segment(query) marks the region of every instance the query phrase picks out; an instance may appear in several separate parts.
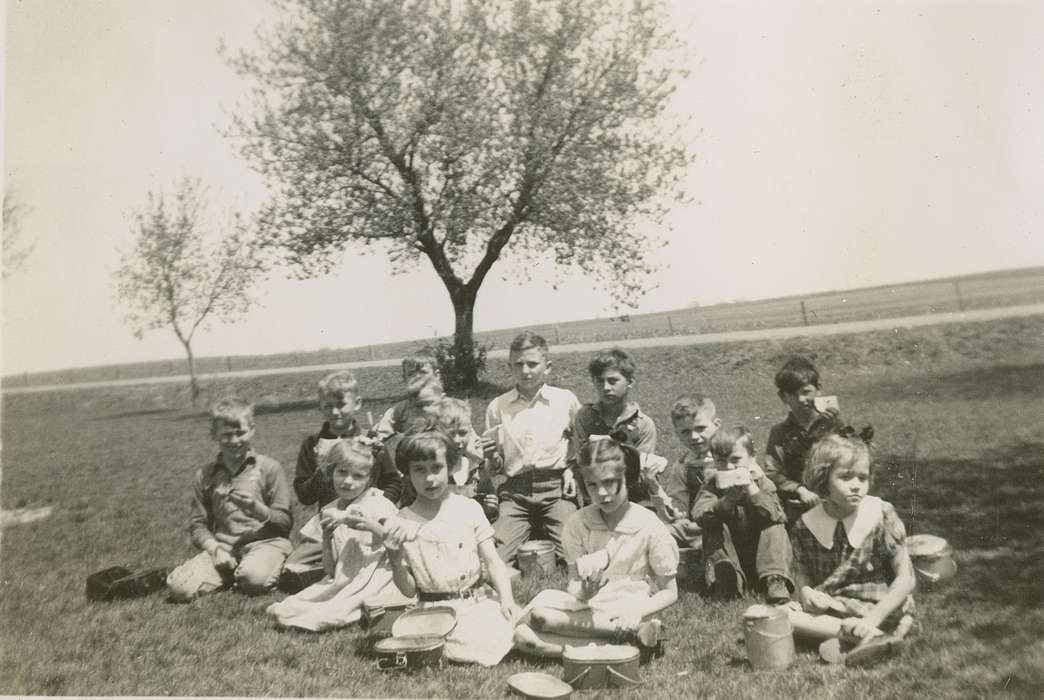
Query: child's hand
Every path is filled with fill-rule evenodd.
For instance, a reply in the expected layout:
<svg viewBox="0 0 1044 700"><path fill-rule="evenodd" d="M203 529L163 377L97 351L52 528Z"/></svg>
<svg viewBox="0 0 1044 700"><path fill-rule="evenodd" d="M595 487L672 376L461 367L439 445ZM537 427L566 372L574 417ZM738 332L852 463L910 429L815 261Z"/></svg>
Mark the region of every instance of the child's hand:
<svg viewBox="0 0 1044 700"><path fill-rule="evenodd" d="M577 495L577 485L572 470L567 468L562 473L562 489L563 497L567 499L575 498Z"/></svg>
<svg viewBox="0 0 1044 700"><path fill-rule="evenodd" d="M520 615L520 609L513 599L508 599L500 601L500 609L502 613L512 626L514 626Z"/></svg>
<svg viewBox="0 0 1044 700"><path fill-rule="evenodd" d="M499 499L497 495L492 493L480 494L480 502L484 509L494 512L499 511Z"/></svg>
<svg viewBox="0 0 1044 700"><path fill-rule="evenodd" d="M578 581L578 589L575 596L582 601L588 601L596 595L607 582L603 576L599 574L589 578L583 578Z"/></svg>
<svg viewBox="0 0 1044 700"><path fill-rule="evenodd" d="M348 514L346 510L339 509L331 506L321 510L319 517L320 525L325 532L331 531L341 524L347 524Z"/></svg>
<svg viewBox="0 0 1044 700"><path fill-rule="evenodd" d="M213 564L218 571L223 571L232 572L239 565L231 551L231 545L223 543L218 543L214 549L210 553Z"/></svg>
<svg viewBox="0 0 1044 700"><path fill-rule="evenodd" d="M371 532L375 532L380 526L379 522L365 515L361 509L354 507L349 507L345 512L345 518L344 522L349 528Z"/></svg>
<svg viewBox="0 0 1044 700"><path fill-rule="evenodd" d="M416 538L419 528L414 524L405 521L401 519L389 519L384 526L383 546L390 551L399 551L403 543Z"/></svg>
<svg viewBox="0 0 1044 700"><path fill-rule="evenodd" d="M846 612L845 607L828 594L805 585L801 592L801 597L804 602L804 606L807 611L816 614L820 614L830 612Z"/></svg>
<svg viewBox="0 0 1044 700"><path fill-rule="evenodd" d="M862 618L856 617L850 617L841 621L841 629L840 636L844 639L851 641L861 641L884 634L883 632L871 623Z"/></svg>
<svg viewBox="0 0 1044 700"><path fill-rule="evenodd" d="M797 491L800 501L807 506L814 506L819 504L821 499L817 494L811 491L804 486L800 486Z"/></svg>
<svg viewBox="0 0 1044 700"><path fill-rule="evenodd" d="M234 489L229 494L229 498L233 504L249 516L260 520L265 519L268 515L268 508L262 501L245 492Z"/></svg>
<svg viewBox="0 0 1044 700"><path fill-rule="evenodd" d="M702 533L702 530L698 524L687 518L678 521L683 534L689 537L693 537Z"/></svg>

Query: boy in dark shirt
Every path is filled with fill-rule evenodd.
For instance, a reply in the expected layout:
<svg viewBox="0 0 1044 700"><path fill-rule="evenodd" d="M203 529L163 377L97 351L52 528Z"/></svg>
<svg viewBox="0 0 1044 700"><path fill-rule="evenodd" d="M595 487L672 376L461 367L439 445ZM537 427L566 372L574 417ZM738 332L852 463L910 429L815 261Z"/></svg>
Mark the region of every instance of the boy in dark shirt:
<svg viewBox="0 0 1044 700"><path fill-rule="evenodd" d="M825 435L836 433L842 426L836 402L824 402L819 399L820 381L819 373L810 361L802 357L791 357L774 377L780 399L790 409L787 418L771 429L765 453L764 473L775 485L787 515L788 525L796 520L802 513L816 505L820 499L816 494L802 485L801 480L806 458L813 444Z"/></svg>

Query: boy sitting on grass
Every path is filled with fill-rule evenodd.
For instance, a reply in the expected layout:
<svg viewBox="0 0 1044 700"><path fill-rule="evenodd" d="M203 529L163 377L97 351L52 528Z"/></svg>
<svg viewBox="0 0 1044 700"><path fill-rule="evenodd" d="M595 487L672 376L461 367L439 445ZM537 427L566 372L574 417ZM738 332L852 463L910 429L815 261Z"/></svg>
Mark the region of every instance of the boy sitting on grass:
<svg viewBox="0 0 1044 700"><path fill-rule="evenodd" d="M672 406L671 415L675 436L684 449L680 457L668 466L659 479L662 489L661 494L654 494L653 502L657 512L668 527L679 546L689 548L700 548L702 540L699 526L691 517L692 508L703 485L705 471L713 468L713 460L709 451L709 442L721 425L714 403L708 398L700 394L680 396Z"/></svg>
<svg viewBox="0 0 1044 700"><path fill-rule="evenodd" d="M321 468L333 446L342 440L359 437L362 433L354 415L361 407L362 401L358 394L358 381L350 370L341 370L326 376L318 382L318 400L319 410L325 419L319 431L302 441L297 460L293 488L301 504L305 506L317 505L317 512L337 498L336 488L330 479L328 470ZM280 581L280 588L287 592L294 593L321 579L324 574L321 542L306 539L300 542L293 550L287 560ZM393 503L398 499L401 488L401 476L395 468L384 463L378 463L386 467L375 475L374 484Z"/></svg>
<svg viewBox="0 0 1044 700"><path fill-rule="evenodd" d="M702 529L705 568L708 589L723 598L737 598L757 580L769 604L788 603L793 585L790 576L792 549L785 526L785 516L772 484L755 461L753 440L750 432L743 426L718 430L709 443L716 469L710 471L692 509L692 517Z"/></svg>
<svg viewBox="0 0 1044 700"><path fill-rule="evenodd" d="M250 446L255 430L253 405L236 399L223 399L211 409L211 436L219 445L219 454L214 462L197 470L194 479L194 490L189 525L191 541L201 552L174 569L167 578L170 599L176 602L188 602L199 596L234 585L245 594L260 594L274 586L291 546L288 537L292 523L289 486L280 464L272 459L254 452Z"/></svg>
<svg viewBox="0 0 1044 700"><path fill-rule="evenodd" d="M630 393L635 383L636 362L628 352L618 347L597 353L589 362L588 371L594 386L596 401L581 406L574 419L573 430L574 456L592 435L608 435L621 444L629 445L644 453L655 453L657 434L656 426L652 419L641 411L639 406Z"/></svg>
<svg viewBox="0 0 1044 700"><path fill-rule="evenodd" d="M836 405L817 408L816 398L819 394L820 378L816 367L807 358L796 356L789 359L776 374L775 381L779 397L789 410L786 419L771 428L766 448L764 472L775 485L787 516L787 524L792 524L800 515L820 502L820 497L801 483L806 460L813 444L827 435L837 433L843 426Z"/></svg>
<svg viewBox="0 0 1044 700"><path fill-rule="evenodd" d="M563 558L561 535L565 520L576 511L577 486L571 471L566 468L570 432L580 403L571 391L545 384L551 369L548 344L543 337L526 330L514 339L509 348L509 362L516 387L493 400L487 408L482 447L499 480L500 514L493 527L499 555L507 564L513 560L520 545L529 539L534 528L542 529L554 544L558 558Z"/></svg>
<svg viewBox="0 0 1044 700"><path fill-rule="evenodd" d="M404 433L412 420L432 407L445 396L438 361L432 354L420 350L402 359L402 374L407 397L395 404L384 413L374 429L378 438L387 441L391 436Z"/></svg>

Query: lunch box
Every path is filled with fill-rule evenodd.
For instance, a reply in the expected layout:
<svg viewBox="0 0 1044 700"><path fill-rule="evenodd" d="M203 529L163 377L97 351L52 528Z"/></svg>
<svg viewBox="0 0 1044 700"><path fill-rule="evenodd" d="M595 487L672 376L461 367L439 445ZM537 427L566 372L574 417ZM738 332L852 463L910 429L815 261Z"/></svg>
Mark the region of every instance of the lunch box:
<svg viewBox="0 0 1044 700"><path fill-rule="evenodd" d="M445 638L456 625L456 612L451 608L443 605L423 608L413 608L400 613L391 625L391 636L377 641L373 645L373 650L377 657L376 667L382 671L403 670L414 671L425 668L441 668Z"/></svg>
<svg viewBox="0 0 1044 700"><path fill-rule="evenodd" d="M538 575L549 575L554 573L556 569L556 562L554 544L548 540L531 540L522 544L517 550L517 563L523 577L528 578Z"/></svg>
<svg viewBox="0 0 1044 700"><path fill-rule="evenodd" d="M593 643L583 646L566 646L563 655L563 679L574 688L580 690L618 688L627 688L639 684L639 648L630 645L598 644Z"/></svg>
<svg viewBox="0 0 1044 700"><path fill-rule="evenodd" d="M952 548L944 538L927 534L907 536L906 545L918 579L924 583L933 584L953 577L957 570L957 565L953 558Z"/></svg>
<svg viewBox="0 0 1044 700"><path fill-rule="evenodd" d="M90 575L86 578L85 593L88 601L107 601L143 597L166 586L167 569L155 569L139 573L134 573L123 567L111 567Z"/></svg>

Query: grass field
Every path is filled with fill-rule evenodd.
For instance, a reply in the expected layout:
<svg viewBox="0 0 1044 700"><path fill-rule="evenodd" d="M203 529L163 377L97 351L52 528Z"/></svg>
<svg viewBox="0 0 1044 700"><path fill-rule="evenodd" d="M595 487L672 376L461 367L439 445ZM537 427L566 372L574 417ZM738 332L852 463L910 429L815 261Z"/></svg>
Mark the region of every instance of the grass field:
<svg viewBox="0 0 1044 700"><path fill-rule="evenodd" d="M806 649L786 671L756 672L749 668L739 636L739 616L748 602L710 603L688 589L665 617L671 636L666 656L643 668L643 685L624 696L749 698L1040 697L1044 694L1044 555L1039 541L1044 521L1044 316L1001 321L827 338L641 351L638 397L661 429L661 453L674 454L677 444L667 431L669 404L680 391L700 390L716 399L726 423L746 423L763 446L770 425L783 415L770 380L775 369L792 351L811 354L823 373L825 391L840 395L843 415L853 424L873 423L878 436L875 492L895 504L911 533L934 533L948 538L958 552L959 576L943 588L916 592L924 632L901 658L865 672L825 666ZM383 675L374 669L356 629L315 636L278 631L262 613L278 594L253 599L224 593L182 607L166 603L161 596L112 604L86 604L82 586L88 573L114 564L138 568L174 565L191 554L184 532L191 472L213 454L204 415L183 410L186 391L177 385L6 396L3 405L4 460L2 506L53 504L52 518L4 530L0 560L0 693L433 697L493 697L507 694L506 677L541 665L513 656L493 670L459 666L413 676ZM258 449L279 459L289 472L301 437L318 426L310 377L301 375L209 383L206 399L231 391L260 400ZM395 368L360 372L367 408L377 414L400 394ZM555 381L586 397L585 357L556 357ZM508 384L506 368L496 367L473 402L476 419L488 399ZM516 595L522 603L534 594L541 582L524 581Z"/></svg>
<svg viewBox="0 0 1044 700"><path fill-rule="evenodd" d="M970 309L982 309L1044 302L1044 267L994 271L994 272L868 288L826 292L790 297L675 309L667 311L573 321L530 327L556 343L576 343L689 334L704 334L913 316ZM196 358L199 374L219 373L231 370L254 370L399 358L431 339L419 339L368 346L250 356ZM184 357L175 360L80 368L3 377L4 388L188 374ZM504 350L521 328L507 328L475 333L477 342Z"/></svg>

